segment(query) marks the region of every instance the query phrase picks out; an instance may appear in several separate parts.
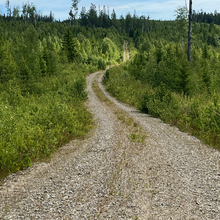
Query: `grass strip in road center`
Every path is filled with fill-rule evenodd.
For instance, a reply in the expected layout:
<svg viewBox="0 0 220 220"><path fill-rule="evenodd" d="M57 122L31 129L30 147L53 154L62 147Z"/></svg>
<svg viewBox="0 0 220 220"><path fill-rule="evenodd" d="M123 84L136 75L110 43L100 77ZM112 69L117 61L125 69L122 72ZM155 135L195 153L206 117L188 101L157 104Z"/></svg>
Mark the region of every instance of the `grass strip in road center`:
<svg viewBox="0 0 220 220"><path fill-rule="evenodd" d="M124 111L120 109L118 109L112 101L108 99L101 89L100 88L98 84L100 77L103 73L102 71L101 73L97 74L92 85L93 90L99 99L103 102L107 104L107 106L115 108L117 108L117 109L113 111L113 112L117 118L119 120L126 125L129 129L130 134L129 137L133 142L137 142L141 143L145 141L146 136L141 127L136 121L135 123L133 118L128 116L128 114Z"/></svg>

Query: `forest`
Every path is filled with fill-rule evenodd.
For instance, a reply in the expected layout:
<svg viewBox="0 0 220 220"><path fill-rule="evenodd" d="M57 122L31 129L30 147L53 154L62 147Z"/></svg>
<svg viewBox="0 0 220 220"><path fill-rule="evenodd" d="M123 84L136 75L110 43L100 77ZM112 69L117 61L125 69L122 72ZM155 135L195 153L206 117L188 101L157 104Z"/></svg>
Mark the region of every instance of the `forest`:
<svg viewBox="0 0 220 220"><path fill-rule="evenodd" d="M84 137L93 127L92 117L84 105L88 95L85 91L86 82L85 78L87 74L117 64L122 64L105 72L104 83L108 91L120 100L135 106L142 111L161 118L165 122L179 126L183 130L198 136L203 140L214 147L219 148L220 132L220 106L219 102L220 94L220 29L218 25L219 15L216 11L213 20L207 24L207 20L200 19L200 12L194 13L192 55L190 66L187 60L187 19L178 19L170 21L151 20L149 16L147 17L129 13L125 16L118 17L114 10L110 13L105 6L100 10L93 3L87 11L84 7L79 13L77 7L72 7L69 14L69 19L61 22L54 19L52 12L47 16L37 14L34 4L26 3L21 7L16 7L12 10L7 0L7 15L0 15L0 172L0 176L26 168L34 162L50 156L56 149L76 137ZM129 41L130 61L123 63L123 45L125 40ZM75 18L78 12L79 17Z"/></svg>

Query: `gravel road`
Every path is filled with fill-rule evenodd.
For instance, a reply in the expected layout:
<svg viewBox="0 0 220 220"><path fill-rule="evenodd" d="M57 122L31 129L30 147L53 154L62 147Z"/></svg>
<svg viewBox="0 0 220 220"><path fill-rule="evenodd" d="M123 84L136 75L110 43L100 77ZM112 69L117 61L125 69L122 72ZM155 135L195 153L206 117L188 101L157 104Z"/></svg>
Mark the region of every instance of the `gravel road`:
<svg viewBox="0 0 220 220"><path fill-rule="evenodd" d="M88 107L94 116L97 126L84 140L75 140L60 149L53 157L49 163L39 163L24 171L8 176L0 190L0 219L77 219L151 219L220 219L220 152L207 147L197 139L182 132L172 126L163 123L159 120L138 112L136 109L120 103L106 93L101 83L100 71L87 76ZM121 108L126 114L134 119L134 125L144 133L146 137L143 141L134 141L131 137L133 131L130 126L118 119L116 114ZM96 80L106 96L115 104L108 105L100 100L93 91L92 84Z"/></svg>
<svg viewBox="0 0 220 220"><path fill-rule="evenodd" d="M124 41L124 45L123 46L124 50L123 59L124 62L128 61L130 58L130 56L128 48L128 42L126 41Z"/></svg>

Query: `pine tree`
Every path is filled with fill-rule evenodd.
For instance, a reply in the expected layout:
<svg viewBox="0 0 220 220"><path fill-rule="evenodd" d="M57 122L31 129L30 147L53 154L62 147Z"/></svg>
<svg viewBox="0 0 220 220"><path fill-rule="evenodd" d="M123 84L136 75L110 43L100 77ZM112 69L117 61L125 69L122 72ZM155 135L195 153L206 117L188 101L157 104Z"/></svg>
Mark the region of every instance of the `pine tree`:
<svg viewBox="0 0 220 220"><path fill-rule="evenodd" d="M13 16L14 18L18 18L19 16L20 8L21 7L17 6L13 8Z"/></svg>
<svg viewBox="0 0 220 220"><path fill-rule="evenodd" d="M6 0L6 3L7 15L10 19L11 17L11 12L10 1L8 0Z"/></svg>
<svg viewBox="0 0 220 220"><path fill-rule="evenodd" d="M0 44L0 80L2 83L14 78L16 76L18 69L15 61L11 53L10 52L10 46L9 42L5 42L4 44ZM1 38L0 42L2 40Z"/></svg>
<svg viewBox="0 0 220 220"><path fill-rule="evenodd" d="M93 4L91 4L90 9L88 14L88 18L89 22L91 28L95 28L97 25L97 13L96 6Z"/></svg>
<svg viewBox="0 0 220 220"><path fill-rule="evenodd" d="M117 18L114 8L111 15L111 20L112 26L116 27L117 23Z"/></svg>
<svg viewBox="0 0 220 220"><path fill-rule="evenodd" d="M88 14L86 12L86 8L84 7L82 7L82 9L80 13L80 15L81 25L86 26L88 25Z"/></svg>
<svg viewBox="0 0 220 220"><path fill-rule="evenodd" d="M71 31L69 30L71 29L68 29L64 36L64 40L63 43L64 49L67 55L68 59L69 62L73 62L76 61L76 60L79 56L79 43L77 39L75 38L74 37Z"/></svg>
<svg viewBox="0 0 220 220"><path fill-rule="evenodd" d="M191 60L191 43L192 45L191 41L192 27L192 0L189 0L189 22L188 37L188 61L190 64Z"/></svg>

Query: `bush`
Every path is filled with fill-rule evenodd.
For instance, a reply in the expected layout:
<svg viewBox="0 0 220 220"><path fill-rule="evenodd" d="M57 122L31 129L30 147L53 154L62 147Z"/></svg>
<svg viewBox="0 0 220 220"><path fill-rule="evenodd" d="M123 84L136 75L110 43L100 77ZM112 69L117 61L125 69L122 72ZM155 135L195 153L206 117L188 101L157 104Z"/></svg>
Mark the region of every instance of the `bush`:
<svg viewBox="0 0 220 220"><path fill-rule="evenodd" d="M40 82L34 83L29 87L30 93L23 95L21 90L27 88L22 85L12 86L17 84L11 81L4 85L1 85L0 102L0 174L17 171L25 168L31 165L36 159L47 157L58 147L75 137L85 135L91 129L92 125L91 115L86 109L83 104L87 97L85 91L85 74L81 72L87 71L87 66L79 68L75 66L69 65L65 69L59 76L53 76L42 78ZM6 87L5 91L1 90ZM73 68L77 71L72 71Z"/></svg>
<svg viewBox="0 0 220 220"><path fill-rule="evenodd" d="M115 67L107 70L104 78L104 82L107 90L119 100L132 105L138 108L142 111L156 117L160 117L163 121L177 126L181 129L199 137L202 140L220 150L220 106L219 102L220 98L220 94L207 95L207 93L194 95L192 98L183 93L181 94L170 91L165 84L161 83L159 86L154 88L147 83L136 79L127 72L127 68L121 67Z"/></svg>

